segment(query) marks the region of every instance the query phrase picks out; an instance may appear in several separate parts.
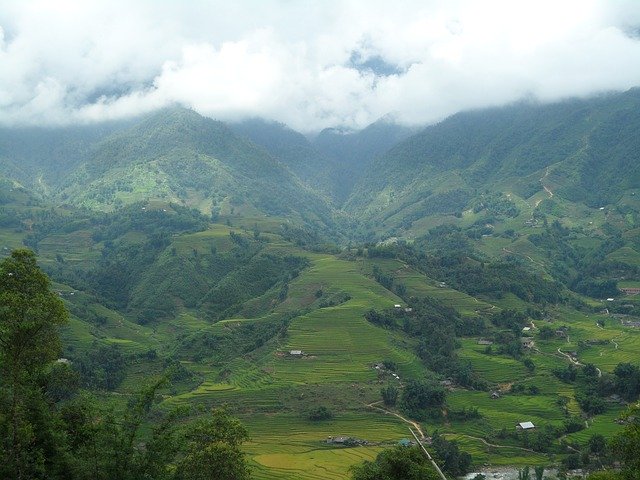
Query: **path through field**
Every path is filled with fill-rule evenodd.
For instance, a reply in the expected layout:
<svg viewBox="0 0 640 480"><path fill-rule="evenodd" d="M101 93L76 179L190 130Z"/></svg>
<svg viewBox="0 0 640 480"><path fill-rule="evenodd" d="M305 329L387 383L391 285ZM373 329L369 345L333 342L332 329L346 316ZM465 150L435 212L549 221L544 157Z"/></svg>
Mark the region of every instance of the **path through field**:
<svg viewBox="0 0 640 480"><path fill-rule="evenodd" d="M577 360L574 360L572 356L566 353L562 352L560 347L557 349L558 353L559 353L569 359L571 363L577 366L583 366L585 365ZM602 373L600 369L597 367L595 367L598 373L598 377L602 377Z"/></svg>
<svg viewBox="0 0 640 480"><path fill-rule="evenodd" d="M422 438L426 438L420 426L417 422L407 419L395 412L390 411L382 407L378 406L383 401L378 401L366 405L367 407L379 410L387 414L393 415L400 419L417 430Z"/></svg>

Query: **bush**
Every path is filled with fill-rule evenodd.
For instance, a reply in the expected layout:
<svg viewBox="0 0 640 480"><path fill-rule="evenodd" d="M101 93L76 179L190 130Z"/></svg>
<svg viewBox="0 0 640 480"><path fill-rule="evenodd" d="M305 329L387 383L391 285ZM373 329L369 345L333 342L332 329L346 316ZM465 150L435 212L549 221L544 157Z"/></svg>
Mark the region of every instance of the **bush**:
<svg viewBox="0 0 640 480"><path fill-rule="evenodd" d="M327 407L323 406L318 406L318 407L310 411L308 415L308 419L312 421L317 421L328 420L333 418L333 414Z"/></svg>

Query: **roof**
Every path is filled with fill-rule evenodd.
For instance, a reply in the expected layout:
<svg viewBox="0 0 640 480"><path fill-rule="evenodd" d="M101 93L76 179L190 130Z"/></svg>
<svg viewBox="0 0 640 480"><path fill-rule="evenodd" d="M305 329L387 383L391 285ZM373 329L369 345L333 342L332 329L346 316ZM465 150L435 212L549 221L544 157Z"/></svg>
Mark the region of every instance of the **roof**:
<svg viewBox="0 0 640 480"><path fill-rule="evenodd" d="M531 422L522 422L518 424L522 429L530 429L535 428L535 425Z"/></svg>
<svg viewBox="0 0 640 480"><path fill-rule="evenodd" d="M292 355L301 355L302 353L302 351L300 350L291 350L290 353Z"/></svg>

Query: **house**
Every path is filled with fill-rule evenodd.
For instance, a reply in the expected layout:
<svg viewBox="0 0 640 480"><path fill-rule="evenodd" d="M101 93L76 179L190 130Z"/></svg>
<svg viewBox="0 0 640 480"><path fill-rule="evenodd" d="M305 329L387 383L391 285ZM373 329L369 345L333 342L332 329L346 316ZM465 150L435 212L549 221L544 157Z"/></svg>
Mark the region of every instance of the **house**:
<svg viewBox="0 0 640 480"><path fill-rule="evenodd" d="M336 437L328 437L326 442L332 444L343 444L348 441L350 437L343 436L340 436Z"/></svg>
<svg viewBox="0 0 640 480"><path fill-rule="evenodd" d="M640 294L640 288L635 288L625 287L619 289L627 295L635 295Z"/></svg>
<svg viewBox="0 0 640 480"><path fill-rule="evenodd" d="M501 396L499 392L497 391L493 391L491 394L491 398L493 399L497 399L501 398Z"/></svg>
<svg viewBox="0 0 640 480"><path fill-rule="evenodd" d="M531 422L521 422L517 424L516 427L519 430L530 430L535 429L535 425Z"/></svg>
<svg viewBox="0 0 640 480"><path fill-rule="evenodd" d="M399 304L395 304L394 307L394 308L399 309L403 308L401 307L403 306Z"/></svg>
<svg viewBox="0 0 640 480"><path fill-rule="evenodd" d="M292 350L288 353L292 356L302 356L303 354L304 353L300 350Z"/></svg>
<svg viewBox="0 0 640 480"><path fill-rule="evenodd" d="M522 331L525 332L529 332L531 329L531 327L526 326L522 328Z"/></svg>
<svg viewBox="0 0 640 480"><path fill-rule="evenodd" d="M531 337L522 337L521 340L522 346L525 348L532 348L534 345L534 339Z"/></svg>

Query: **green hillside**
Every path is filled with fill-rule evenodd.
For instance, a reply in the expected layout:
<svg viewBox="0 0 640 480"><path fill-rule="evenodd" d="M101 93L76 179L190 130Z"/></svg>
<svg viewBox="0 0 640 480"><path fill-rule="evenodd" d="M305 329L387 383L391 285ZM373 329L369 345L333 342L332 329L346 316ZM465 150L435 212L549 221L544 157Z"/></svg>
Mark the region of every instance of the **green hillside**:
<svg viewBox="0 0 640 480"><path fill-rule="evenodd" d="M126 411L142 388L166 376L169 382L158 389L146 433L166 414L189 406L193 417L210 408L224 406L245 424L252 440L244 446L255 478L349 478L349 468L410 437L409 426L434 439L434 454L443 461L443 440L450 440L472 455L471 466L567 465L579 451L583 468L594 468L610 459L583 453L593 435L611 437L623 428L615 419L640 395L640 301L618 289L640 286L640 188L636 156L638 91L552 105L522 105L459 114L404 140L374 160L407 131L379 123L358 134L326 132L312 142L282 126L255 121L231 128L185 109L170 109L90 135L66 163L54 154L48 164L44 147L56 142L46 135L34 152L3 142L0 188L0 255L23 245L33 249L71 316L61 331L64 353L78 376L78 386L118 412ZM537 426L534 432L520 432L515 424L530 421ZM358 182L342 210L339 201ZM28 157L21 173L11 166ZM326 440L346 436L348 443Z"/></svg>
<svg viewBox="0 0 640 480"><path fill-rule="evenodd" d="M640 94L637 89L625 93L605 96L588 100L572 100L550 105L518 104L507 107L459 113L398 144L376 161L372 167L359 181L346 205L347 210L361 215L373 222L382 222L389 228L400 226L407 219L414 221L438 215L458 215L473 206L472 202L485 190L511 193L534 205L550 191L559 199L594 207L617 203L626 189L637 188L640 183L640 173L636 159L639 145L636 133L640 119L637 115Z"/></svg>

